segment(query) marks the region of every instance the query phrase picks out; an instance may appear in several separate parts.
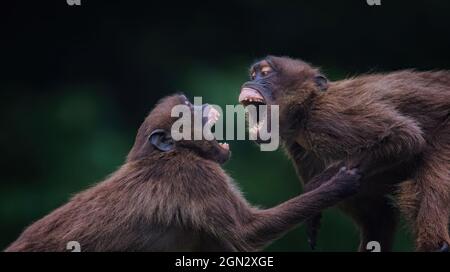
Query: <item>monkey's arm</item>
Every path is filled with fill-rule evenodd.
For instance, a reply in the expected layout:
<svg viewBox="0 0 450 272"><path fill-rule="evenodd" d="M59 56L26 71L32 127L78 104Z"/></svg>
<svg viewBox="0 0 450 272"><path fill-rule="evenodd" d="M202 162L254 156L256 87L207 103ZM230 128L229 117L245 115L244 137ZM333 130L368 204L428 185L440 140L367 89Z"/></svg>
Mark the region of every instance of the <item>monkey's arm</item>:
<svg viewBox="0 0 450 272"><path fill-rule="evenodd" d="M319 159L316 155L308 151L296 142L288 144L285 147L287 150L289 156L292 161L297 174L304 186L312 182L312 178L321 173L325 169L325 165L323 161ZM325 181L332 177L337 171L333 172Z"/></svg>
<svg viewBox="0 0 450 272"><path fill-rule="evenodd" d="M254 249L262 248L275 239L276 239L303 221L321 210L334 205L357 192L359 187L360 176L356 169L348 170L342 167L336 175L316 189L310 192L300 195L273 208L265 210L255 210L252 214L252 219L242 223L241 230L235 230L242 233L241 236L250 247Z"/></svg>
<svg viewBox="0 0 450 272"><path fill-rule="evenodd" d="M364 109L354 111L362 114L357 116L347 115L343 119L338 116L337 120L327 120L331 126L327 126L328 132L320 135L334 135L331 137L319 138L319 142L318 146L329 150L342 148L341 152L352 154L330 166L325 170L324 174L336 167L340 167L344 165L348 167L358 167L364 177L366 178L391 168L401 162L412 158L417 154L421 152L425 142L421 130L414 121L403 116L391 108L376 104L364 105ZM306 228L309 245L314 249L316 244L317 236L320 223L321 214L317 213L306 221ZM304 192L310 191L318 187L324 180L318 178L314 178L304 186ZM296 167L303 162L297 159L295 162ZM378 117L371 115L371 113L379 113ZM339 142L335 141L338 137Z"/></svg>
<svg viewBox="0 0 450 272"><path fill-rule="evenodd" d="M404 116L392 107L387 105L372 102L370 103L362 103L347 110L331 116L318 115L311 121L312 149L316 151L326 159L338 162L343 161L348 168L358 167L365 178L388 169L400 163L411 159L421 153L426 143L421 129L415 121L409 117Z"/></svg>

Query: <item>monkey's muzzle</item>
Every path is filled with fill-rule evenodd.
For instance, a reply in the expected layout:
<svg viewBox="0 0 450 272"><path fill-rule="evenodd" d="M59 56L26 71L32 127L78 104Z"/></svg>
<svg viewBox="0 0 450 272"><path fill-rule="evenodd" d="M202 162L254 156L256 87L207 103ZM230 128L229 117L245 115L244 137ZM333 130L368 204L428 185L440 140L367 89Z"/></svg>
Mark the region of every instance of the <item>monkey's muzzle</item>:
<svg viewBox="0 0 450 272"><path fill-rule="evenodd" d="M203 119L202 119L204 128L206 126L210 129L212 128L219 119L220 117L220 112L214 108L214 107L208 104L203 104L202 107ZM223 149L227 151L229 151L229 147L228 143L223 143L217 142L218 145ZM211 131L208 132L212 133Z"/></svg>

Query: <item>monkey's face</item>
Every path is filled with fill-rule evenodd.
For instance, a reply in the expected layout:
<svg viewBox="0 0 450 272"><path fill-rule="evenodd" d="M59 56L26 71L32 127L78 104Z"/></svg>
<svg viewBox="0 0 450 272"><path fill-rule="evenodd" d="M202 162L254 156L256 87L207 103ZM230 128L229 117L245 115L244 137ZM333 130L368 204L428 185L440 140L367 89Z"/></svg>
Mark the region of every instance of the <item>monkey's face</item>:
<svg viewBox="0 0 450 272"><path fill-rule="evenodd" d="M269 56L264 59L253 64L250 69L250 80L243 84L241 90L239 97L239 102L245 106L250 105L254 105L258 107L262 105L267 105L269 112L272 105L278 105L280 110L280 127L283 127L284 114L294 112L306 102L321 92L326 90L328 86L327 80L317 69L302 61L284 57ZM271 118L269 113L266 118ZM270 120L266 120L270 125Z"/></svg>
<svg viewBox="0 0 450 272"><path fill-rule="evenodd" d="M131 160L142 159L155 154L159 157L165 155L174 156L186 154L186 152L193 153L205 159L220 163L226 162L230 156L230 152L228 144L219 143L213 138L207 141L202 134L202 139L195 140L194 135L197 132L210 129L218 119L219 112L209 105L194 106L184 95L174 95L162 99L158 104L151 112L139 129L134 146L127 159ZM202 114L201 122L200 126L195 126L194 115L195 109ZM178 106L182 111L183 115L186 114L187 116L172 117L171 114L173 109ZM189 121L186 125L178 126L174 129L174 124L181 121L183 117ZM189 136L180 139L180 135ZM180 133L175 136L174 133Z"/></svg>

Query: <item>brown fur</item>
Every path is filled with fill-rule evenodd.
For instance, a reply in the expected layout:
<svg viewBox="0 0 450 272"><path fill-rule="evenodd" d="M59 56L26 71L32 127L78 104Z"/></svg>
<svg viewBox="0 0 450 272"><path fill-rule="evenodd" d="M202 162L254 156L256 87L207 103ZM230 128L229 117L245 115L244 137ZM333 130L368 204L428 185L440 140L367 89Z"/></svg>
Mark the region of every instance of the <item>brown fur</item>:
<svg viewBox="0 0 450 272"><path fill-rule="evenodd" d="M281 137L301 179L307 183L312 177L328 167L335 165L359 166L364 178L364 187L358 195L347 200L339 206L352 217L360 227L362 237L360 250L364 250L367 242L373 240L380 241L383 250L390 250L396 226L397 213L387 196L397 194L399 206L413 227L416 238L416 248L420 251L439 250L445 243L450 244L448 229L450 210L450 71L422 72L402 71L385 74L364 75L336 82L327 82L317 69L302 61L281 57L269 57L251 67L252 80L243 85L260 91L267 104L278 104L280 108L280 129ZM317 217L312 223L311 236L315 235L314 227L318 222ZM306 184L306 191L315 188L318 184ZM271 71L267 74L261 75L261 67Z"/></svg>
<svg viewBox="0 0 450 272"><path fill-rule="evenodd" d="M313 191L292 199L274 208L263 210L250 206L220 165L228 156L227 152L220 148L216 141L191 141L183 140L175 143L175 147L169 151L163 152L154 147L149 141L149 135L158 128L169 132L174 119L169 116L173 106L184 103L188 100L179 94L162 100L149 115L140 128L134 145L124 165L104 181L87 190L76 195L69 202L27 228L17 240L8 247L5 251L66 251L66 243L73 240L80 242L82 251L215 251L256 250L262 248L311 215L356 192L359 186L359 177L355 170L342 170L325 184Z"/></svg>

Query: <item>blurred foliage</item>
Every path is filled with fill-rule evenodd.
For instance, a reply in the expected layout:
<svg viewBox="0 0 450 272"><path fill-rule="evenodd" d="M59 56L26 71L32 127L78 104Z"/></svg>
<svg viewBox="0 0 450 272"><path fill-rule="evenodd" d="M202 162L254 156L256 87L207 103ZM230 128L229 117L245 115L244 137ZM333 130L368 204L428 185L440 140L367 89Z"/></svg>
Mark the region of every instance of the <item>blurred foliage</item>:
<svg viewBox="0 0 450 272"><path fill-rule="evenodd" d="M268 54L287 55L304 59L320 66L331 79L337 79L363 72L410 68L425 69L446 69L450 68L449 1L382 1L382 7L369 7L365 0L339 1L228 1L224 3L181 3L153 4L149 1L134 3L123 1L82 1L81 7L69 7L62 1L9 1L1 5L5 15L0 18L2 27L0 93L2 131L0 137L2 176L0 180L0 249L13 241L27 225L64 203L70 196L99 181L120 166L132 144L137 128L159 98L181 90L191 96L202 96L205 102L223 105L236 103L240 85L246 80L248 67L251 62ZM270 207L299 194L302 190L292 167L282 151L262 152L250 141L232 141L232 159L225 167L253 204ZM358 244L358 233L349 219L334 209L325 212L318 250L337 251L354 251ZM304 229L300 226L267 249L279 251L308 251ZM400 228L394 250L412 250L411 238L407 229Z"/></svg>

